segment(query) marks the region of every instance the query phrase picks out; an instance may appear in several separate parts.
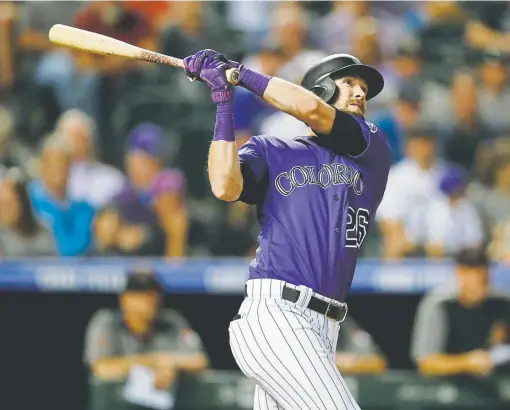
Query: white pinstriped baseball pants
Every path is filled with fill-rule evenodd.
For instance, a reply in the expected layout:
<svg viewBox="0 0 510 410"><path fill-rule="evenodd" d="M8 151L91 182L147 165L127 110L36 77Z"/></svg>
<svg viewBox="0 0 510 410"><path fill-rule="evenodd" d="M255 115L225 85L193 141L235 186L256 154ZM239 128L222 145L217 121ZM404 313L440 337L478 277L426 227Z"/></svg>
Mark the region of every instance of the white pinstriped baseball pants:
<svg viewBox="0 0 510 410"><path fill-rule="evenodd" d="M240 318L232 321L229 326L230 346L234 357L241 371L256 382L253 410L360 410L337 368L335 358L336 346L340 324L330 320L320 314L305 307L313 293L309 287L291 285L279 280L265 279L257 279L247 281L247 295L239 310ZM284 300L281 296L284 285L301 290L299 300L295 303ZM328 302L332 299L313 294Z"/></svg>

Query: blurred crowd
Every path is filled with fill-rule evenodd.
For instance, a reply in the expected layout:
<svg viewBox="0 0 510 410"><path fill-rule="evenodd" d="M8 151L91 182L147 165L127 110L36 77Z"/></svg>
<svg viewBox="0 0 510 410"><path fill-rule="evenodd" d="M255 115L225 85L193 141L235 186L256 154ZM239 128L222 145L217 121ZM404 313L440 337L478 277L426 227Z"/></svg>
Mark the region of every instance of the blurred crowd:
<svg viewBox="0 0 510 410"><path fill-rule="evenodd" d="M509 68L510 44L510 5L505 2L385 2L343 1L274 2L254 1L230 2L146 2L142 1L66 2L4 2L0 4L0 163L2 168L0 194L0 249L1 257L115 255L160 256L251 256L256 248L256 210L241 203L222 204L211 196L206 173L207 152L214 125L215 108L205 86L189 82L182 71L153 64L63 49L48 42L48 31L54 23L66 24L109 36L182 59L204 48L212 48L258 71L298 83L308 68L330 53L351 53L384 73L386 85L382 94L368 105L367 119L386 132L395 159L384 200L363 251L366 257L403 258L413 256L445 257L465 248L486 246L493 260L510 260L510 119L506 107L510 106ZM235 123L239 146L253 135L268 134L290 139L307 131L305 124L273 109L246 90L238 88L234 100Z"/></svg>

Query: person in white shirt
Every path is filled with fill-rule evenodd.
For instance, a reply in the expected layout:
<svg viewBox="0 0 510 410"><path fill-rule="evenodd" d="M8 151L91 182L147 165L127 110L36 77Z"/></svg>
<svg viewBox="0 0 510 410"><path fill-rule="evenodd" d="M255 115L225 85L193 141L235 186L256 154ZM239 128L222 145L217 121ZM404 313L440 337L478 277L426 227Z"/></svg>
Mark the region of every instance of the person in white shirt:
<svg viewBox="0 0 510 410"><path fill-rule="evenodd" d="M484 245L484 234L482 220L474 205L466 196L466 190L468 182L467 174L461 167L449 165L441 177L439 185L442 195L433 200L427 212L426 251L429 257L443 257L453 255L463 249L478 248Z"/></svg>
<svg viewBox="0 0 510 410"><path fill-rule="evenodd" d="M423 253L427 231L427 211L433 200L439 195L439 179L442 172L443 165L437 158L435 153L436 145L432 131L424 128L407 131L406 136L406 157L390 169L386 191L378 211L377 218L379 228L383 237L382 252L384 257L394 259Z"/></svg>
<svg viewBox="0 0 510 410"><path fill-rule="evenodd" d="M73 164L71 168L69 180L69 194L71 198L85 201L97 209L106 205L122 188L126 179L118 169L104 164L94 159L94 125L93 120L80 110L72 109L63 113L57 123L56 128L68 141L72 150Z"/></svg>
<svg viewBox="0 0 510 410"><path fill-rule="evenodd" d="M260 135L270 135L284 139L292 139L298 136L306 136L310 134L309 128L305 123L286 113L278 111L278 112L269 115L260 123L259 132Z"/></svg>
<svg viewBox="0 0 510 410"><path fill-rule="evenodd" d="M268 38L279 46L283 53L285 61L278 71L277 76L294 83L300 83L307 70L327 56L327 53L315 47L308 45L309 23L309 16L303 6L296 2L280 2L273 9L270 18L271 26Z"/></svg>

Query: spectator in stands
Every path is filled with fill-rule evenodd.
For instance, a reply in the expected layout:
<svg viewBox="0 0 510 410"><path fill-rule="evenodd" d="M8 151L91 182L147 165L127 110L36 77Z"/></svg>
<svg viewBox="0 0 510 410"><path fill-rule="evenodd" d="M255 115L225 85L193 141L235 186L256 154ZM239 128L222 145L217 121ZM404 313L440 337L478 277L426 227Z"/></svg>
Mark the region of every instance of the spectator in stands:
<svg viewBox="0 0 510 410"><path fill-rule="evenodd" d="M84 360L96 378L103 380L125 380L134 372L136 367L143 367L155 376L155 389L170 391L175 387L175 382L181 372L200 372L208 367L208 359L204 351L200 338L183 316L175 310L163 308L163 292L160 284L156 277L149 273L137 272L129 275L125 290L120 296L120 309L102 309L95 313L88 325L85 338Z"/></svg>
<svg viewBox="0 0 510 410"><path fill-rule="evenodd" d="M284 57L284 62L277 73L279 77L295 83L300 83L302 78L307 70L326 56L325 52L310 45L308 41L309 17L302 5L297 2L281 2L275 6L270 17L271 21L271 30L268 38L280 48Z"/></svg>
<svg viewBox="0 0 510 410"><path fill-rule="evenodd" d="M446 82L450 82L452 74L457 70L458 66L465 64L467 60L468 49L465 44L464 39L464 34L466 21L466 17L458 1L436 1L422 3L426 16L426 21L416 36L421 39L421 52L423 59L426 61L428 74L438 81Z"/></svg>
<svg viewBox="0 0 510 410"><path fill-rule="evenodd" d="M121 195L134 190L142 204L151 208L157 217L159 225L165 233L166 238L165 255L169 257L181 257L186 254L188 227L188 217L186 199L186 184L185 177L179 169L164 169L160 156L164 153L163 130L157 125L149 123L144 123L134 128L128 137L128 150L126 158L126 165L129 182L125 185Z"/></svg>
<svg viewBox="0 0 510 410"><path fill-rule="evenodd" d="M16 68L16 53L17 49L15 45L16 41L15 37L16 35L17 12L16 5L11 2L4 2L0 4L0 16L3 16L0 20L0 36L1 40L0 45L0 90L4 92L10 92L18 79L18 74Z"/></svg>
<svg viewBox="0 0 510 410"><path fill-rule="evenodd" d="M171 19L173 10L174 2L162 1L127 0L122 0L122 3L125 8L129 10L134 10L139 13L142 14L147 21L151 21L158 33L161 33L166 27Z"/></svg>
<svg viewBox="0 0 510 410"><path fill-rule="evenodd" d="M208 2L189 1L176 2L172 5L172 9L173 24L168 27L163 34L162 39L162 47L163 53L180 58L183 58L196 52L202 49L208 48L220 50L231 58L234 58L238 53L238 49L239 45L232 41L236 37Z"/></svg>
<svg viewBox="0 0 510 410"><path fill-rule="evenodd" d="M95 159L94 146L94 136L95 125L93 119L78 109L72 109L62 114L57 123L56 130L67 140L72 152L72 163L69 180L69 197L74 200L85 201L97 208L104 206L121 190L125 182L125 178L118 169L101 163Z"/></svg>
<svg viewBox="0 0 510 410"><path fill-rule="evenodd" d="M324 52L313 47L308 44L308 32L309 18L303 6L297 2L280 2L274 8L271 15L271 29L267 40L279 48L283 61L276 74L279 77L295 83L300 83L303 76L310 67L327 56ZM298 135L309 135L309 129L307 125L293 117L285 113L278 111L264 117L260 124L259 135L271 135L282 138L292 138Z"/></svg>
<svg viewBox="0 0 510 410"><path fill-rule="evenodd" d="M95 252L100 255L139 256L163 256L165 252L165 240L164 233L159 225L156 217L149 207L142 203L132 191L126 191L120 195L111 203L100 210L94 222Z"/></svg>
<svg viewBox="0 0 510 410"><path fill-rule="evenodd" d="M56 242L59 255L64 256L78 256L86 254L92 244L92 233L91 228L94 215L94 208L86 202L69 199L67 190L71 158L71 151L69 146L60 134L52 134L44 142L41 152L41 171L40 178L34 180L30 183L29 190L35 212L40 222L48 227Z"/></svg>
<svg viewBox="0 0 510 410"><path fill-rule="evenodd" d="M489 182L488 186L480 186L470 191L470 195L475 205L479 210L486 227L486 231L490 234L498 223L510 219L510 155L502 155L493 157L489 174Z"/></svg>
<svg viewBox="0 0 510 410"><path fill-rule="evenodd" d="M400 87L404 87L410 83L413 84L423 84L425 80L423 73L423 62L420 53L420 44L419 39L413 38L409 38L399 46L394 54L389 57L389 62L393 68L397 76Z"/></svg>
<svg viewBox="0 0 510 410"><path fill-rule="evenodd" d="M74 16L84 5L85 1L78 1L68 2L64 8L61 3L48 1L29 2L17 3L18 11L18 31L17 44L22 57L18 60L20 64L19 70L33 79L37 85L50 87L55 94L61 107L64 107L70 96L65 95L65 83L71 79L73 62L71 53L66 49L50 42L48 35L50 28L57 23L68 25L73 25Z"/></svg>
<svg viewBox="0 0 510 410"><path fill-rule="evenodd" d="M447 166L439 182L440 189L443 195L439 196L432 201L427 211L427 226L426 245L427 255L431 257L440 257L451 256L463 249L474 248L481 248L484 244L484 230L482 221L476 207L466 196L466 190L468 183L468 176L466 171L457 166Z"/></svg>
<svg viewBox="0 0 510 410"><path fill-rule="evenodd" d="M0 165L6 168L15 167L24 165L30 156L30 151L21 144L18 137L16 139L15 130L15 119L13 113L8 109L0 106Z"/></svg>
<svg viewBox="0 0 510 410"><path fill-rule="evenodd" d="M340 327L336 350L336 360L337 366L342 374L375 374L384 372L386 369L386 360L375 343L371 335L359 326L356 321L348 315Z"/></svg>
<svg viewBox="0 0 510 410"><path fill-rule="evenodd" d="M72 87L72 93L73 101L61 109L79 108L93 118L97 126L99 135L110 138L110 116L120 94L119 85L125 86L124 81L137 78L137 74L149 69L148 65L134 60L130 61L120 57L104 56L81 52L75 54L75 70L73 74L72 81L68 83L68 90ZM74 26L78 28L115 38L133 45L152 50L158 50L156 32L151 22L135 10L126 8L123 3L115 1L88 2L76 16ZM109 155L108 150L104 151L105 158Z"/></svg>
<svg viewBox="0 0 510 410"><path fill-rule="evenodd" d="M488 49L503 53L510 53L510 8L508 3L492 1L493 2L465 2L459 3L470 17L470 19L466 27L465 34L465 38L470 47L480 50L486 50Z"/></svg>
<svg viewBox="0 0 510 410"><path fill-rule="evenodd" d="M356 55L359 50L354 47L354 43L352 39L355 34L354 26L361 20L366 19L372 19L377 21L377 30L380 34L381 47L384 54L392 54L399 45L399 41L404 38L399 17L390 11L387 4L378 4L378 2L362 1L337 1L333 2L332 10L324 17L315 24L316 29L314 35L320 47L328 52L328 54L347 52Z"/></svg>
<svg viewBox="0 0 510 410"><path fill-rule="evenodd" d="M482 61L479 70L481 85L479 88L479 112L480 120L490 128L493 132L506 132L510 131L510 117L506 111L500 107L510 107L510 89L508 79L508 67L506 67L509 59L497 54L484 53Z"/></svg>
<svg viewBox="0 0 510 410"><path fill-rule="evenodd" d="M381 33L378 28L377 21L371 17L367 17L357 21L353 27L353 32L351 36L353 42L351 48L356 51L354 53L362 62L378 69L382 74L384 78L385 86L377 101L370 102L371 106L371 111L378 111L392 103L396 100L398 91L398 74L394 68L384 57L380 41Z"/></svg>
<svg viewBox="0 0 510 410"><path fill-rule="evenodd" d="M476 79L472 73L464 73L460 72L455 74L451 92L451 97L453 112L448 127L443 138L445 139L444 152L445 158L449 161L457 164L467 169L472 169L475 164L476 153L481 142L492 138L493 134L483 123L479 115L479 88L476 82Z"/></svg>
<svg viewBox="0 0 510 410"><path fill-rule="evenodd" d="M12 258L46 256L56 255L56 246L51 234L45 227L38 223L37 219L33 211L27 188L28 180L27 176L20 169L12 168L2 177L0 184L0 257L5 258Z"/></svg>
<svg viewBox="0 0 510 410"><path fill-rule="evenodd" d="M489 263L483 250L464 250L456 255L456 286L450 289L444 286L427 294L419 304L412 337L411 354L417 365L419 372L423 374L440 376L466 374L481 376L490 375L495 368L492 354L493 348L510 342L508 328L510 321L510 296L491 289L489 279Z"/></svg>
<svg viewBox="0 0 510 410"><path fill-rule="evenodd" d="M256 239L258 234L257 212L255 208L239 201L225 204L222 208L222 212L210 225L212 229L211 243L209 245L209 249L214 256L254 257L258 244Z"/></svg>
<svg viewBox="0 0 510 410"><path fill-rule="evenodd" d="M397 258L415 255L423 255L427 226L427 210L432 200L439 195L438 185L443 166L440 160L436 155L436 143L433 131L425 127L406 131L406 157L390 170L386 192L379 208L377 216L378 223L383 237L383 256L389 258Z"/></svg>
<svg viewBox="0 0 510 410"><path fill-rule="evenodd" d="M243 42L245 50L257 49L267 33L270 23L269 17L276 2L244 1L232 1L225 3L225 19L230 27L243 33Z"/></svg>
<svg viewBox="0 0 510 410"><path fill-rule="evenodd" d="M497 221L492 231L491 240L488 246L488 252L490 256L491 260L504 264L508 264L510 261L510 220L506 219L508 220Z"/></svg>
<svg viewBox="0 0 510 410"><path fill-rule="evenodd" d="M75 23L76 27L108 36L138 46L150 49L155 49L157 45L154 28L150 21L134 9L127 8L122 2L110 1L88 3L75 17ZM134 62L130 62L120 58L105 58L87 53L80 53L80 58L82 58L83 68L88 67L94 68L106 73L115 74L123 71L128 67L133 66Z"/></svg>
<svg viewBox="0 0 510 410"><path fill-rule="evenodd" d="M397 163L404 158L404 134L409 130L415 129L419 127L421 122L420 112L421 104L421 91L418 83L408 83L400 89L398 99L388 110L382 112L370 119L385 133L391 148L392 153L393 163Z"/></svg>

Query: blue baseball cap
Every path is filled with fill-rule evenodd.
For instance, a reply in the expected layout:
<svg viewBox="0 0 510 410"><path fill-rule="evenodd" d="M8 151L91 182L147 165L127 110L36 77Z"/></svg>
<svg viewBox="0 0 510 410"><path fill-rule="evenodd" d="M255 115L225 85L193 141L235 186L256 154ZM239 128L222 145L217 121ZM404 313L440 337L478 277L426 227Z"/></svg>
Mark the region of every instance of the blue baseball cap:
<svg viewBox="0 0 510 410"><path fill-rule="evenodd" d="M140 151L151 156L160 157L164 152L164 130L159 126L153 123L147 122L138 125L128 134L128 151Z"/></svg>
<svg viewBox="0 0 510 410"><path fill-rule="evenodd" d="M445 170L440 179L439 188L444 194L449 196L457 193L466 187L468 183L468 179L467 172L461 167L453 165L449 165Z"/></svg>

